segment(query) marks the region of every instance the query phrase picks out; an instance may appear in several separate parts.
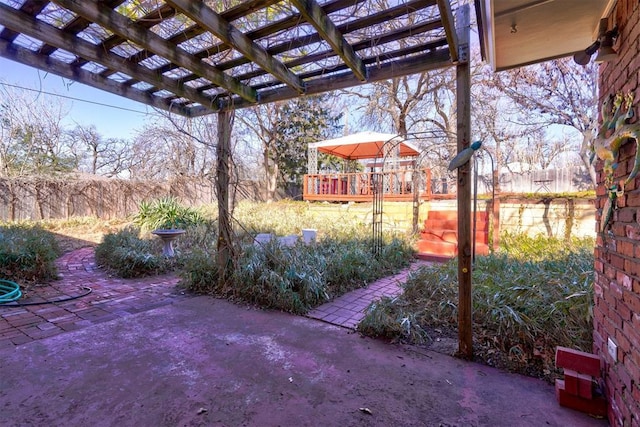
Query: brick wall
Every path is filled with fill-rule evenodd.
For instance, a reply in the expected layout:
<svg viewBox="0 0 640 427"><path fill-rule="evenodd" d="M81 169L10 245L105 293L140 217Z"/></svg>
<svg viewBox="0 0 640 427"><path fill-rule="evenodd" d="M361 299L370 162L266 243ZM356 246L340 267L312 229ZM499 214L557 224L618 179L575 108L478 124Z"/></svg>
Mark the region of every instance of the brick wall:
<svg viewBox="0 0 640 427"><path fill-rule="evenodd" d="M618 198L610 228L598 236L595 252L596 257L595 266L594 351L602 359L606 393L609 401L609 420L612 426L623 426L640 427L640 175L626 186L624 195ZM638 86L638 74L640 70L640 12L638 0L618 0L610 21L610 28L615 21L621 34L614 47L618 50L618 59L600 66L600 101L617 92L635 91L636 121L640 103L640 90ZM628 140L620 149L618 161L619 165L615 172L616 181L628 176L634 164L636 148L636 141ZM608 197L604 182L603 165L600 161L596 167L598 178L596 209L602 209ZM597 214L599 231L602 213Z"/></svg>

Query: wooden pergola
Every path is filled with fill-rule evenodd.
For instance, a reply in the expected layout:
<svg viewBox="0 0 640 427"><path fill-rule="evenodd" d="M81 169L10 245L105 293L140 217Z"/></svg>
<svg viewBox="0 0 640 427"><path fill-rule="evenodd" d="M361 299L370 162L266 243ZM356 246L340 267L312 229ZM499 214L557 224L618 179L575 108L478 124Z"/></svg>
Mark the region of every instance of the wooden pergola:
<svg viewBox="0 0 640 427"><path fill-rule="evenodd" d="M467 148L470 138L469 7L465 0L394 0L387 3L369 0L247 0L243 1L143 0L64 0L46 1L24 0L0 0L0 56L164 110L189 117L218 113L217 182L220 235L218 243L218 262L223 271L230 261L229 173L231 120L231 110L350 87L451 66L456 66L458 151ZM459 311L460 355L472 356L471 307L471 249L469 164L458 170L459 286Z"/></svg>

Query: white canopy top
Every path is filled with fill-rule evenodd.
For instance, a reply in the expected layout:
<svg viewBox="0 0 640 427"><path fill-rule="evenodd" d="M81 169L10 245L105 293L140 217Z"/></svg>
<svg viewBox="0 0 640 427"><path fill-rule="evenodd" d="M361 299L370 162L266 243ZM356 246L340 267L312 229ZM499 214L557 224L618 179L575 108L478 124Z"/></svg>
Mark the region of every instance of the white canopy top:
<svg viewBox="0 0 640 427"><path fill-rule="evenodd" d="M389 134L366 131L333 139L321 141L309 144L309 148L316 148L321 152L349 160L382 158L384 155L383 145L388 142L391 144L399 144L400 152L400 157L405 157L418 156L419 152L417 148L396 134Z"/></svg>

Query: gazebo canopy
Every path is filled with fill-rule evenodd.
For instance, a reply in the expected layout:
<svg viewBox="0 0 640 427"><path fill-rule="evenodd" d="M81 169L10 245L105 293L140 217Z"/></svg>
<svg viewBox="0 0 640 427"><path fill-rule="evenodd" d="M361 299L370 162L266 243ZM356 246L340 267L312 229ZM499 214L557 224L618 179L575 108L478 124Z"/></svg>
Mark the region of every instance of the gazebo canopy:
<svg viewBox="0 0 640 427"><path fill-rule="evenodd" d="M384 144L387 143L391 146L399 146L399 157L406 157L417 156L420 154L417 148L397 135L393 134L380 133L367 131L332 139L309 144L310 149L316 148L320 152L351 160L383 158L385 154Z"/></svg>

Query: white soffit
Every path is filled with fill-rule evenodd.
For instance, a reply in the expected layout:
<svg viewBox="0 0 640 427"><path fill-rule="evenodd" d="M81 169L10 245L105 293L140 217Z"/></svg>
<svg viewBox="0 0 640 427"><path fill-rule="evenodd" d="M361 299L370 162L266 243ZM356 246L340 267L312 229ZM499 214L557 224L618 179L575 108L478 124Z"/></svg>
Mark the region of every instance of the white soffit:
<svg viewBox="0 0 640 427"><path fill-rule="evenodd" d="M480 15L483 21L483 36L487 58L494 70L499 71L572 55L578 51L583 50L596 39L600 18L607 17L617 0L480 0Z"/></svg>

